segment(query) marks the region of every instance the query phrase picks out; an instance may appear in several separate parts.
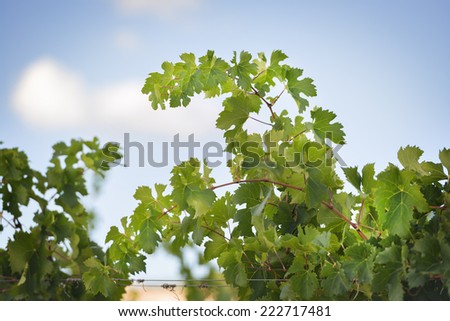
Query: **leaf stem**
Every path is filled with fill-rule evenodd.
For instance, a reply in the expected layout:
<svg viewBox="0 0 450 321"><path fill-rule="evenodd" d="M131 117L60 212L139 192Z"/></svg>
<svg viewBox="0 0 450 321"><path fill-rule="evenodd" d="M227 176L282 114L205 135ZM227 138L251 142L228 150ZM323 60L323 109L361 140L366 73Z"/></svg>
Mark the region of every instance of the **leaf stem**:
<svg viewBox="0 0 450 321"><path fill-rule="evenodd" d="M248 183L259 183L257 182L264 183L270 183L288 188L295 189L295 190L304 191L304 188L297 186L281 182L275 181L265 178L260 178L262 179L247 179L234 181L226 183L220 185L212 186L208 189L213 190L214 190L218 188L224 187L235 184Z"/></svg>
<svg viewBox="0 0 450 321"><path fill-rule="evenodd" d="M279 254L275 248L273 248L273 250L282 267L283 272L286 272L287 270L280 256L279 255Z"/></svg>
<svg viewBox="0 0 450 321"><path fill-rule="evenodd" d="M275 104L285 91L285 87L275 98L273 101L272 106L275 105Z"/></svg>
<svg viewBox="0 0 450 321"><path fill-rule="evenodd" d="M19 228L17 227L8 220L3 216L3 211L0 211L0 221L3 220L14 229L15 229Z"/></svg>
<svg viewBox="0 0 450 321"><path fill-rule="evenodd" d="M304 130L303 130L300 132L296 134L290 138L289 139L288 141L292 141L293 140L297 137L301 135L307 131L306 129Z"/></svg>
<svg viewBox="0 0 450 321"><path fill-rule="evenodd" d="M212 228L206 225L201 225L201 227L206 229L214 233L219 236L223 237L225 240L230 241L230 239L228 237Z"/></svg>
<svg viewBox="0 0 450 321"><path fill-rule="evenodd" d="M357 218L357 224L360 225L361 220L362 216L363 208L365 200L364 196L361 201L361 205Z"/></svg>
<svg viewBox="0 0 450 321"><path fill-rule="evenodd" d="M272 127L273 125L270 123L265 122L251 116L249 116L249 118L258 122Z"/></svg>

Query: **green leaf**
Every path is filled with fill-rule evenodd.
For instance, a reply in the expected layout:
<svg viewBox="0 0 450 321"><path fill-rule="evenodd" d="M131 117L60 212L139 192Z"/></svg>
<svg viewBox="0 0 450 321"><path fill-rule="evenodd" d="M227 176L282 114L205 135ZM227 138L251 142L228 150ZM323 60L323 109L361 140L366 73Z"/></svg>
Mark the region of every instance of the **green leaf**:
<svg viewBox="0 0 450 321"><path fill-rule="evenodd" d="M402 250L400 246L396 245L392 245L387 247L376 256L375 263L381 265L378 269L378 271L375 275L372 283L374 292L380 292L387 288L389 300L402 300L404 292L401 281L402 280L404 260L402 257Z"/></svg>
<svg viewBox="0 0 450 321"><path fill-rule="evenodd" d="M421 176L421 181L425 184L432 184L437 182L441 180L445 180L447 177L444 172L442 164L439 164L431 162L423 162L422 165L423 170L426 172L426 176Z"/></svg>
<svg viewBox="0 0 450 321"><path fill-rule="evenodd" d="M259 54L260 61L255 61L258 66L258 73L254 80L256 87L261 94L265 94L267 90L268 92L271 86L275 86L275 81L274 83L273 78L277 78L282 81L283 80L283 70L281 66L280 67L280 62L285 60L288 57L282 51L278 50L274 50L271 55L270 60L270 64L267 68L266 65L267 59L263 53Z"/></svg>
<svg viewBox="0 0 450 321"><path fill-rule="evenodd" d="M248 281L247 276L245 272L245 266L241 260L241 253L235 249L231 249L231 250L224 252L219 256L218 261L218 265L225 269L223 273L227 283L235 285L241 287L245 287L248 285Z"/></svg>
<svg viewBox="0 0 450 321"><path fill-rule="evenodd" d="M158 225L151 219L146 219L142 224L140 228L139 233L136 239L137 244L142 248L142 250L149 254L152 254L156 248L159 242L161 242L161 238L158 231Z"/></svg>
<svg viewBox="0 0 450 321"><path fill-rule="evenodd" d="M147 186L141 186L137 188L135 193L133 197L137 200L141 201L141 203L146 204L148 204L155 200L153 198L151 189Z"/></svg>
<svg viewBox="0 0 450 321"><path fill-rule="evenodd" d="M347 293L351 286L350 282L347 278L343 270L341 269L336 269L329 265L325 265L322 270L321 275L324 279L322 280L321 284L327 296L332 297L339 296Z"/></svg>
<svg viewBox="0 0 450 321"><path fill-rule="evenodd" d="M376 252L374 247L367 243L359 243L345 249L345 256L343 260L343 268L346 274L349 279L358 279L362 283L369 283L373 280L373 275L374 261Z"/></svg>
<svg viewBox="0 0 450 321"><path fill-rule="evenodd" d="M207 261L210 261L214 259L214 258L218 258L223 252L225 252L228 247L228 242L221 236L212 233L210 237L212 240L205 243L205 247L204 256Z"/></svg>
<svg viewBox="0 0 450 321"><path fill-rule="evenodd" d="M228 77L227 72L229 65L222 58L218 58L214 55L214 51L208 50L207 54L199 58L199 69L201 72L201 80L204 86L204 90L210 93L208 96L211 97L220 94L219 85L225 84L229 78Z"/></svg>
<svg viewBox="0 0 450 321"><path fill-rule="evenodd" d="M259 217L263 211L265 207L268 200L272 194L272 190L269 190L262 202L256 205L251 208L251 212L252 216L256 216Z"/></svg>
<svg viewBox="0 0 450 321"><path fill-rule="evenodd" d="M146 256L135 253L130 249L130 250L122 253L122 255L114 265L114 267L123 273L128 274L134 274L140 272L146 272L146 265L145 260L147 259Z"/></svg>
<svg viewBox="0 0 450 321"><path fill-rule="evenodd" d="M229 70L231 77L236 78L238 86L247 91L251 91L252 76L257 73L257 64L250 62L252 58L251 54L245 51L242 51L239 56L239 62L237 59L237 54L235 51L232 61L231 59L232 66Z"/></svg>
<svg viewBox="0 0 450 321"><path fill-rule="evenodd" d="M423 152L422 150L415 146L407 146L403 148L401 148L398 152L398 158L400 162L403 166L406 169L414 171L422 175L426 175L426 173L419 162L419 158L422 156Z"/></svg>
<svg viewBox="0 0 450 321"><path fill-rule="evenodd" d="M259 183L248 183L244 184L240 184L238 188L235 192L233 196L233 201L237 204L247 204L249 208L255 206L259 204L263 195L263 185Z"/></svg>
<svg viewBox="0 0 450 321"><path fill-rule="evenodd" d="M174 84L174 64L165 61L162 65L162 69L165 70L163 74L156 72L149 74L142 89L142 93L148 95L148 99L151 103L153 109L157 110L159 106L163 110L166 108L165 103L169 98L169 88L173 88Z"/></svg>
<svg viewBox="0 0 450 321"><path fill-rule="evenodd" d="M190 53L184 53L180 55L182 61L175 64L174 68L173 73L175 77L175 85L170 93L170 107L186 106L190 103L191 99L196 93L200 93L203 88L203 85L201 81L201 74L198 69L196 65L195 58L194 54Z"/></svg>
<svg viewBox="0 0 450 321"><path fill-rule="evenodd" d="M216 124L217 128L227 130L234 126L235 131L241 130L244 124L248 120L250 112L258 112L260 108L261 104L261 100L257 96L253 95L246 95L241 93L235 96L231 96L223 101L224 110L220 113L217 119Z"/></svg>
<svg viewBox="0 0 450 321"><path fill-rule="evenodd" d="M245 209L239 209L236 213L234 218L234 222L236 222L239 224L234 229L232 233L232 236L238 237L243 236L253 236L254 234L252 229L253 227L251 222L252 218L252 216L249 209L247 208L243 208Z"/></svg>
<svg viewBox="0 0 450 321"><path fill-rule="evenodd" d="M362 184L364 193L369 194L371 193L373 188L376 186L376 182L374 178L375 173L374 164L375 163L370 163L366 165L365 165L362 170Z"/></svg>
<svg viewBox="0 0 450 321"><path fill-rule="evenodd" d="M91 268L87 272L83 273L82 278L85 285L88 291L96 294L100 292L103 296L108 297L112 297L117 290L117 286L114 282L109 276L108 269L104 266L97 260L93 258L88 258L84 263L87 267Z"/></svg>
<svg viewBox="0 0 450 321"><path fill-rule="evenodd" d="M222 197L216 200L213 205L211 211L214 215L213 219L216 224L223 227L228 226L228 222L233 219L236 212L235 204L233 204L232 197L230 192L226 192L225 196Z"/></svg>
<svg viewBox="0 0 450 321"><path fill-rule="evenodd" d="M421 212L425 212L428 208L428 205L420 190L419 186L411 182L413 177L410 172L401 171L396 167L392 165L386 170L378 175L379 186L375 192L374 201L382 224L390 233L398 235L402 237L407 237L410 232L410 222L412 221L414 208Z"/></svg>
<svg viewBox="0 0 450 321"><path fill-rule="evenodd" d="M187 203L195 210L195 217L197 218L205 215L211 208L216 198L215 194L212 190L206 189L208 190L199 190L201 191L192 190L189 194L186 199Z"/></svg>
<svg viewBox="0 0 450 321"><path fill-rule="evenodd" d="M336 144L345 144L345 134L342 129L344 127L338 122L331 123L336 117L335 113L331 111L322 109L321 107L311 110L312 126L313 131L317 137L324 141L326 137Z"/></svg>
<svg viewBox="0 0 450 321"><path fill-rule="evenodd" d="M447 170L448 175L450 176L450 149L443 148L439 153L439 157L442 164Z"/></svg>
<svg viewBox="0 0 450 321"><path fill-rule="evenodd" d="M309 207L318 208L320 207L321 201L325 200L328 196L328 189L326 185L322 181L322 176L320 170L316 168L308 168L308 177L306 183L305 193L306 197L306 203Z"/></svg>
<svg viewBox="0 0 450 321"><path fill-rule="evenodd" d="M8 251L10 263L11 268L12 272L18 273L22 273L31 257L36 250L35 245L35 241L31 234L21 231L15 233L14 237L14 241L10 240L8 243Z"/></svg>
<svg viewBox="0 0 450 321"><path fill-rule="evenodd" d="M312 298L319 286L319 282L315 273L310 271L304 271L292 277L291 280L292 286L290 288L300 295L300 299L305 300L309 300Z"/></svg>
<svg viewBox="0 0 450 321"><path fill-rule="evenodd" d="M301 69L288 67L285 74L285 77L287 81L286 88L289 93L297 104L300 113L304 112L309 103L307 100L301 96L302 94L306 96L311 97L316 96L317 92L315 87L311 78L298 79L302 76L303 72Z"/></svg>
<svg viewBox="0 0 450 321"><path fill-rule="evenodd" d="M356 167L349 167L345 168L342 168L347 179L356 189L360 191L361 189L362 178L358 171L358 168Z"/></svg>

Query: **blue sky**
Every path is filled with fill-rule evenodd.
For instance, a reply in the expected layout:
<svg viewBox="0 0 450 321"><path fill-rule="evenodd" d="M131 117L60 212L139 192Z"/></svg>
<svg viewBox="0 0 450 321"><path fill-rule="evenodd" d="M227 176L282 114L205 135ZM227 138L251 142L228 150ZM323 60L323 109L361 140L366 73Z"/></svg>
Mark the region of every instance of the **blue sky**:
<svg viewBox="0 0 450 321"><path fill-rule="evenodd" d="M374 161L379 171L395 159L398 148L410 144L417 145L425 151L423 158L436 161L439 149L449 147L450 43L450 1L311 1L289 1L125 0L33 1L19 0L0 2L0 139L7 146L17 146L29 153L34 168L45 169L53 143L75 137L100 137L101 141L123 141L123 134L128 131L133 139L140 142L169 140L179 131L184 138L193 132L200 141L221 140L221 133L214 129L214 120L220 110L220 102L197 99L189 109L153 112L140 90L147 73L159 70L163 60L175 60L182 52L193 52L200 56L210 49L229 59L234 51L246 50L254 53L281 49L290 57L287 63L303 68L306 75L313 78L318 89L318 96L310 102L335 111L347 134L347 143L339 153L348 165L362 165ZM170 168L115 168L107 179L101 194L89 201L100 215L93 238L102 243L110 225L118 223L120 217L130 214L135 206L132 196L136 187L167 181ZM218 181L227 181L226 169L218 169L216 176ZM165 275L176 272L168 270Z"/></svg>

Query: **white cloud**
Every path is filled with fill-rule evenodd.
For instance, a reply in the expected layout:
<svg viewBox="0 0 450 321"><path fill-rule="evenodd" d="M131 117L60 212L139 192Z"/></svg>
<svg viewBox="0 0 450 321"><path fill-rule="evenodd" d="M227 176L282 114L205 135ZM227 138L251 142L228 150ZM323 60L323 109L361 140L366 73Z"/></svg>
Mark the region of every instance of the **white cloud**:
<svg viewBox="0 0 450 321"><path fill-rule="evenodd" d="M120 10L127 13L147 13L163 18L170 19L179 16L180 13L184 13L189 10L197 8L200 4L202 0L115 0Z"/></svg>
<svg viewBox="0 0 450 321"><path fill-rule="evenodd" d="M81 77L52 59L44 58L33 63L24 71L17 84L12 96L13 108L25 122L37 128L54 129L82 129L90 126L100 130L138 131L143 133L162 134L173 134L177 133L186 134L194 133L203 134L215 130L214 124L219 109L220 103L216 100L205 100L199 97L194 98L188 108L172 108L162 111L153 111L147 99L141 92L143 81L126 81L94 89L88 89Z"/></svg>
<svg viewBox="0 0 450 321"><path fill-rule="evenodd" d="M30 65L25 71L21 77L12 97L12 102L19 115L28 123L33 125L38 124L41 126L62 127L79 125L85 117L85 109L79 106L86 106L86 92L80 77L72 71L68 70L51 58L43 58Z"/></svg>

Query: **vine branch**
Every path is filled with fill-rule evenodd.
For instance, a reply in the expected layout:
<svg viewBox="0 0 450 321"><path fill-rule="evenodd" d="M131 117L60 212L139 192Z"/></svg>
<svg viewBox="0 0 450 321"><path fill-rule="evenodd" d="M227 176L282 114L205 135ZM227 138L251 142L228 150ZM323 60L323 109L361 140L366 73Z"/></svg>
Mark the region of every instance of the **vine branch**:
<svg viewBox="0 0 450 321"><path fill-rule="evenodd" d="M275 181L265 178L260 178L262 179L247 179L234 181L226 183L220 185L212 186L208 189L213 190L214 190L218 188L224 187L235 184L248 183L259 183L257 182L266 183L270 183L288 188L295 189L295 190L304 191L304 188L289 184L281 182Z"/></svg>
<svg viewBox="0 0 450 321"><path fill-rule="evenodd" d="M178 206L175 204L173 205L169 208L164 211L157 219L159 220L160 219L166 215Z"/></svg>
<svg viewBox="0 0 450 321"><path fill-rule="evenodd" d="M252 85L251 88L254 94L260 98L266 105L269 109L271 113L272 118L275 120L276 118L275 112L274 114L272 107L274 105L272 104L265 99Z"/></svg>

